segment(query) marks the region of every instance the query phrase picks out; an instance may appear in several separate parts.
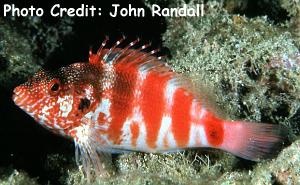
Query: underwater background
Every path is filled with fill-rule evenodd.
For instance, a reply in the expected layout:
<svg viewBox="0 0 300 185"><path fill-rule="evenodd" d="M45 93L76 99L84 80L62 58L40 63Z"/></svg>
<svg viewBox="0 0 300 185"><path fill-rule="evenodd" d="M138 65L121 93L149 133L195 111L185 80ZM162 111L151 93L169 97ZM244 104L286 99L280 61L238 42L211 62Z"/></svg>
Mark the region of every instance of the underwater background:
<svg viewBox="0 0 300 185"><path fill-rule="evenodd" d="M153 48L161 48L160 54L167 56L166 61L175 71L186 74L197 84L207 86L213 97L214 104L227 119L261 122L285 125L289 130L288 140L283 150L276 158L256 163L241 159L221 151L204 149L190 150L178 153L162 154L128 153L114 156L113 162L116 167L117 175L107 179L99 179L93 184L300 184L300 14L300 0L264 0L256 1L244 0L202 1L158 0L120 1L89 1L84 3L103 8L103 11L109 11L112 3L118 3L125 7L130 3L135 7L145 7L146 17L122 17L112 18L108 16L82 18L78 17L69 17L55 18L48 15L41 17L0 17L0 184L84 184L84 177L75 164L74 153L74 144L69 140L56 135L43 128L14 104L11 98L13 88L25 81L40 68L51 70L76 62L88 60L88 52L91 46L96 51L106 35L115 41L123 34L132 40L139 37L146 43L151 41ZM158 4L162 7L180 7L185 3L189 7L195 7L197 3L204 3L205 12L203 17L152 17L149 8L150 4ZM56 3L66 7L79 7L82 2L52 1L40 2L11 1L2 2L12 4L18 7L28 7L32 5L48 10Z"/></svg>

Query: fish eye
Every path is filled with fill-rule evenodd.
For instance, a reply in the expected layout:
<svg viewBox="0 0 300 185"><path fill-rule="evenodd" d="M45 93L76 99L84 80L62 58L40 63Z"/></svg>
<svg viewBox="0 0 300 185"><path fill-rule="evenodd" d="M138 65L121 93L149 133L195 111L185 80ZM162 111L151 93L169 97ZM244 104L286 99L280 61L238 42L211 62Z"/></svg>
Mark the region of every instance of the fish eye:
<svg viewBox="0 0 300 185"><path fill-rule="evenodd" d="M49 92L51 95L55 95L59 92L60 88L60 83L58 79L54 79L50 82L49 87Z"/></svg>
<svg viewBox="0 0 300 185"><path fill-rule="evenodd" d="M52 91L54 92L59 90L59 84L58 83L54 83L53 85L52 83L51 90Z"/></svg>

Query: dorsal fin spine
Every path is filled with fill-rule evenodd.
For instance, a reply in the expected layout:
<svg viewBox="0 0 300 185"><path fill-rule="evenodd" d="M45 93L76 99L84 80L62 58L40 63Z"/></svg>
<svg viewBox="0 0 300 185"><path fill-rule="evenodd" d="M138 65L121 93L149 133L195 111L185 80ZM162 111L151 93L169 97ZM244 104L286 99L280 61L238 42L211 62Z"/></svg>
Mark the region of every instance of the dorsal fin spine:
<svg viewBox="0 0 300 185"><path fill-rule="evenodd" d="M119 58L121 56L130 48L132 47L140 41L140 40L138 37L137 39L131 42L125 47L119 51L117 55L113 58L112 63L115 61L117 61Z"/></svg>
<svg viewBox="0 0 300 185"><path fill-rule="evenodd" d="M106 46L107 42L109 39L109 38L110 37L106 36L103 42L102 42L100 47L97 52L97 56L99 56L100 58L102 51L102 49Z"/></svg>
<svg viewBox="0 0 300 185"><path fill-rule="evenodd" d="M119 45L125 40L125 36L121 36L123 37L117 41L108 51L109 52L105 53L104 57L103 55L103 59L105 62L108 57L117 47ZM109 62L111 63L115 60L114 59Z"/></svg>
<svg viewBox="0 0 300 185"><path fill-rule="evenodd" d="M128 44L123 48L118 48L118 47L126 38L127 37L123 36L109 49L104 50L104 48L107 44L109 40L109 38L107 35L98 50L96 54L97 55L93 55L91 49L90 52L90 59L89 57L90 63L96 63L100 62L104 65L111 65L117 63L121 63L125 62L129 59L131 60L128 63L129 66L134 65L140 65L142 71L143 70L151 70L156 67L159 66L164 66L164 64L159 64L154 60L156 59L160 60L160 58L150 57L152 55L160 51L160 49L155 49L148 52L141 52L144 50L150 47L151 46L151 42L148 43L143 45L136 49L128 50L132 47L137 44L141 40L138 38ZM114 52L115 56L111 56ZM110 58L109 61L108 60L107 62L108 58ZM153 62L156 64L151 64ZM118 58L123 57L120 59Z"/></svg>

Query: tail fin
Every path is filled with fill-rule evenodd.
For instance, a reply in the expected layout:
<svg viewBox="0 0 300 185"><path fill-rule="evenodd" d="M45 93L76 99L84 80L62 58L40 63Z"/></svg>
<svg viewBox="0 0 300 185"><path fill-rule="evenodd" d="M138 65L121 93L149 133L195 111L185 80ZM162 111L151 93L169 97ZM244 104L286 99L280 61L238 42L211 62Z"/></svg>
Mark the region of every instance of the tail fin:
<svg viewBox="0 0 300 185"><path fill-rule="evenodd" d="M227 121L229 122L224 122L224 142L220 148L240 157L243 158L254 161L258 161L264 159L271 158L278 154L284 143L283 141L287 136L287 131L285 127L278 125L258 123L242 122L237 121L235 122L231 122Z"/></svg>

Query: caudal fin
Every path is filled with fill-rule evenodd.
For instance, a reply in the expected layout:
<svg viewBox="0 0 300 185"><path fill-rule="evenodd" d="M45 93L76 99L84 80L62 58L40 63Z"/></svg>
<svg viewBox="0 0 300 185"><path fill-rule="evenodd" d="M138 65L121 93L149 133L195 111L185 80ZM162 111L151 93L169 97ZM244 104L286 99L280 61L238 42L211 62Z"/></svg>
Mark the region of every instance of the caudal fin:
<svg viewBox="0 0 300 185"><path fill-rule="evenodd" d="M254 161L258 161L264 159L271 158L278 154L284 143L284 140L287 136L287 131L285 127L278 125L258 123L242 122L224 122L224 142L220 148L240 157L243 158Z"/></svg>

